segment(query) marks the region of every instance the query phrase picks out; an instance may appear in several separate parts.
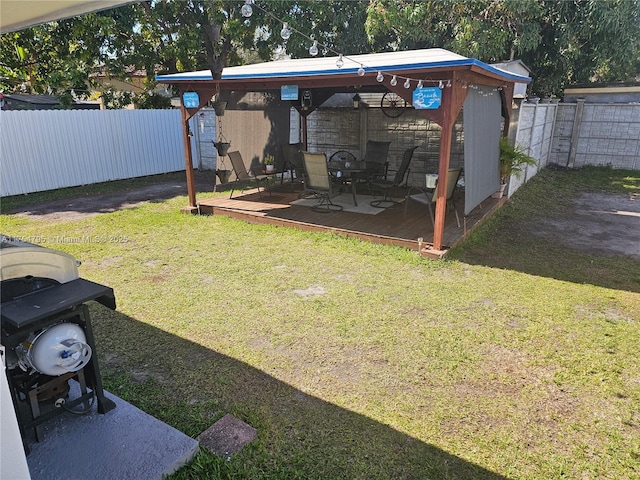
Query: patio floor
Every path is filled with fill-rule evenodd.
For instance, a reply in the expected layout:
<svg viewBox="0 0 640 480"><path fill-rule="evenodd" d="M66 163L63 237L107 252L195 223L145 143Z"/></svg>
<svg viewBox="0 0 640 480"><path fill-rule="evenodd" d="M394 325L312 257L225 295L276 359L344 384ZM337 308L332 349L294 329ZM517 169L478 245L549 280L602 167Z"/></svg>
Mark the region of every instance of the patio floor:
<svg viewBox="0 0 640 480"><path fill-rule="evenodd" d="M418 250L418 238L423 238L422 256L438 258L444 255L446 251L460 241L497 208L505 200L488 198L468 215L464 217L464 190L456 192L456 205L461 219L461 228L457 226L454 212L448 208L445 223L443 249L439 251L432 249L433 229L427 205L410 200L405 210L405 203L381 210L376 215L346 211L323 213L315 212L307 206L290 204L299 199L303 189L302 183L286 183L271 188L271 194L264 192L260 195L256 190L236 191L230 199L228 195L199 200L199 210L201 214L225 215L234 218L242 219L248 222L290 227L313 231L328 231L376 243L399 246L411 249ZM367 206L372 197L364 196L359 199L359 205ZM406 196L406 190L397 192L394 197L402 198Z"/></svg>

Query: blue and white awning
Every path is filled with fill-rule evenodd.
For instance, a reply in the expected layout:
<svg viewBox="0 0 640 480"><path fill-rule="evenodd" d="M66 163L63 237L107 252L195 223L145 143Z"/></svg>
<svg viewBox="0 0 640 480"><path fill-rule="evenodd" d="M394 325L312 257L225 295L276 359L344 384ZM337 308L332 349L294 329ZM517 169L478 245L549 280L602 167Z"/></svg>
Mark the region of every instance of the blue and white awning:
<svg viewBox="0 0 640 480"><path fill-rule="evenodd" d="M416 74L430 70L439 70L473 68L485 72L490 76L497 76L506 81L528 83L532 79L497 68L475 59L465 57L443 49L429 49L344 56L342 68L337 66L338 57L319 57L299 59L289 59L225 68L222 73L221 81L257 79L271 80L301 77L324 76L350 76L357 75L359 68L363 68L366 74L403 72L406 76L412 72ZM166 83L213 80L210 70L198 71L156 76L156 80Z"/></svg>

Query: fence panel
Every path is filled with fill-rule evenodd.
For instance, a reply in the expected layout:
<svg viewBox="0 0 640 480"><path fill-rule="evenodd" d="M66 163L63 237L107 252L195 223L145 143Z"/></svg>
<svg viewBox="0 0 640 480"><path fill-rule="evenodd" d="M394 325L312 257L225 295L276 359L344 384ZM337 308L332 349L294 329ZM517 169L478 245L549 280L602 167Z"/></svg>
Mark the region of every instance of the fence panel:
<svg viewBox="0 0 640 480"><path fill-rule="evenodd" d="M518 176L512 175L509 185L509 197L522 185L537 174L538 170L548 164L552 146L552 138L558 104L532 104L522 103L516 136L516 144L536 161L536 166L526 166L526 170Z"/></svg>
<svg viewBox="0 0 640 480"><path fill-rule="evenodd" d="M49 110L45 111L0 111L0 120L2 127L0 138L2 142L1 153L0 196L6 196L184 170L184 154L182 140L180 110Z"/></svg>

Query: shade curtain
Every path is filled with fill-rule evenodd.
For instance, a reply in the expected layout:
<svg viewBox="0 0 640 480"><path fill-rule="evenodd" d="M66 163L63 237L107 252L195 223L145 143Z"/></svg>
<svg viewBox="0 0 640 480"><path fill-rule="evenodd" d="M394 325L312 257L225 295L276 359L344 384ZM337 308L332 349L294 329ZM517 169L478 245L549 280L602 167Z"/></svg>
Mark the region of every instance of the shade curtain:
<svg viewBox="0 0 640 480"><path fill-rule="evenodd" d="M464 145L465 215L469 214L473 209L489 196L499 189L499 141L501 133L501 102L499 92L494 88L483 86L476 88L470 88L465 101L463 113Z"/></svg>

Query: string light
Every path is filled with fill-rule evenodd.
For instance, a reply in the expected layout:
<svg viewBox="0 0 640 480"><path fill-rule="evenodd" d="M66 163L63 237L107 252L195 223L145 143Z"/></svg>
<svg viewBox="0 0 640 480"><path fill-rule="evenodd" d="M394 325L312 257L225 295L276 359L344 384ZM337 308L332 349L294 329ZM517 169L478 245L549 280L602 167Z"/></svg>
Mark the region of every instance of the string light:
<svg viewBox="0 0 640 480"><path fill-rule="evenodd" d="M285 41L289 39L293 31L308 39L312 44L309 48L309 54L314 57L318 55L320 46L324 49L323 54L330 52L337 55L336 68L341 68L345 65L345 60L359 64L357 75L362 77L366 74L367 67L363 64L352 59L333 49L329 46L325 44L321 44L316 40L293 27L290 27L288 23L284 22L267 10L255 3L255 0L246 0L241 9L243 17L248 18L252 15L253 11L252 5L262 11L263 13L277 21L282 23L283 27L280 34ZM426 82L441 89L450 88L452 84L450 79L442 80L416 79L399 75L377 71L376 81L380 83L384 82L386 76L391 76L390 85L395 87L398 83L398 79L404 80L403 86L407 89L411 88L412 82L417 82L417 88L424 88L424 83ZM478 88L477 85L468 83L456 78L457 81L462 83L462 88Z"/></svg>
<svg viewBox="0 0 640 480"><path fill-rule="evenodd" d="M309 49L309 51L310 55L314 56L314 57L318 55L319 51L318 48L318 44L317 40L314 40L312 45Z"/></svg>
<svg viewBox="0 0 640 480"><path fill-rule="evenodd" d="M241 13L243 17L247 18L251 17L251 16L253 12L252 5L251 7L252 0L245 0L245 4L243 5L241 9Z"/></svg>
<svg viewBox="0 0 640 480"><path fill-rule="evenodd" d="M284 22L283 25L283 27L280 33L282 38L287 41L290 37L292 33L288 26L288 23Z"/></svg>

